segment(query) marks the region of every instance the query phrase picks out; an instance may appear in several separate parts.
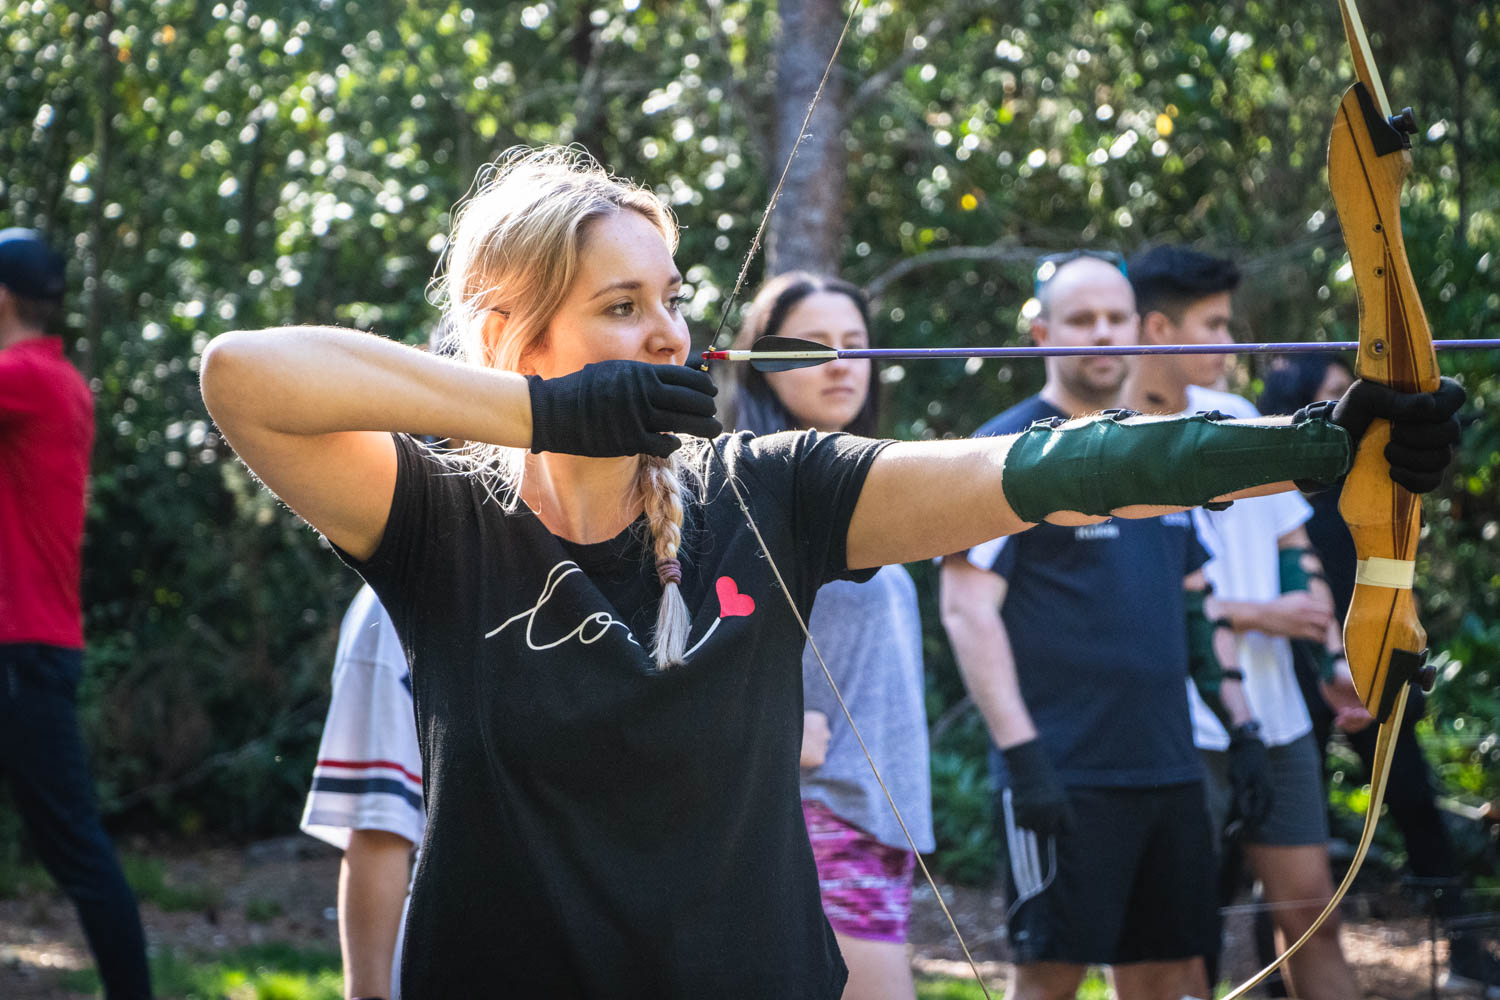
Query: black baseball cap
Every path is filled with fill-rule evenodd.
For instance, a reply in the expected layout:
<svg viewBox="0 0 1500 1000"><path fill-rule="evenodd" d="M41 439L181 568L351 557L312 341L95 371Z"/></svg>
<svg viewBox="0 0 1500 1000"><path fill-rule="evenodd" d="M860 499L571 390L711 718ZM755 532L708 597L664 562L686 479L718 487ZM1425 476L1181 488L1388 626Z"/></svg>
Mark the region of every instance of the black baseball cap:
<svg viewBox="0 0 1500 1000"><path fill-rule="evenodd" d="M0 283L20 298L61 302L66 286L64 258L49 247L38 232L26 228L13 227L0 230Z"/></svg>

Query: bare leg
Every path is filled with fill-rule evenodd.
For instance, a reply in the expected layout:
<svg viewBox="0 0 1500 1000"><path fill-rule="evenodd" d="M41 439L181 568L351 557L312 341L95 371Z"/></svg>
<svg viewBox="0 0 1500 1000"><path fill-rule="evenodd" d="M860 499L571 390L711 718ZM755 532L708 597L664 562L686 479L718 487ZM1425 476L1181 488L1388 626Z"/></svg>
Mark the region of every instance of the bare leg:
<svg viewBox="0 0 1500 1000"><path fill-rule="evenodd" d="M1185 997L1209 998L1210 994L1202 957L1178 960L1139 962L1113 966L1109 969L1118 1000L1181 1000Z"/></svg>
<svg viewBox="0 0 1500 1000"><path fill-rule="evenodd" d="M849 976L843 995L843 1000L914 1000L916 994L910 966L907 945L903 943L876 941L844 935L836 932L835 936L849 971Z"/></svg>
<svg viewBox="0 0 1500 1000"><path fill-rule="evenodd" d="M1087 970L1087 966L1054 962L1039 962L1014 967L1008 982L1005 996L1007 1000L1070 1000L1075 996Z"/></svg>
<svg viewBox="0 0 1500 1000"><path fill-rule="evenodd" d="M1246 845L1246 857L1263 886L1267 903L1284 904L1305 900L1316 900L1302 905L1277 906L1271 913L1278 930L1278 949L1300 937L1312 923L1334 891L1327 852L1324 845L1284 846ZM1339 919L1335 913L1287 964L1284 972L1288 975L1291 994L1305 1000L1356 1000L1360 995L1356 980L1343 955L1339 941Z"/></svg>

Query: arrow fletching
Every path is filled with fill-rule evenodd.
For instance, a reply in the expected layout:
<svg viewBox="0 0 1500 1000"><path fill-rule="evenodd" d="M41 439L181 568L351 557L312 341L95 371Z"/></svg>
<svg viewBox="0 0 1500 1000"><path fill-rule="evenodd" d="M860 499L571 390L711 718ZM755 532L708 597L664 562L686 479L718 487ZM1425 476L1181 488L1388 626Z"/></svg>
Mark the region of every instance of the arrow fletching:
<svg viewBox="0 0 1500 1000"><path fill-rule="evenodd" d="M838 351L825 345L800 339L772 335L763 337L754 342L749 351L709 351L704 353L705 360L747 360L754 370L764 373L774 373L814 366L836 360L841 356Z"/></svg>

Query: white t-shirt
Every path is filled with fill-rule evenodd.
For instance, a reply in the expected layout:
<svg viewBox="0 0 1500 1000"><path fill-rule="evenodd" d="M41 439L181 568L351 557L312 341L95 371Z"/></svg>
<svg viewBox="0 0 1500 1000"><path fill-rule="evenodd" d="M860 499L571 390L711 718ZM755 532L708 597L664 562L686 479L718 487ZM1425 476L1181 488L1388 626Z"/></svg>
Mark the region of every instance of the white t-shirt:
<svg viewBox="0 0 1500 1000"><path fill-rule="evenodd" d="M1216 596L1228 601L1272 601L1280 595L1278 538L1306 522L1313 510L1298 493L1286 493L1237 501L1225 511L1193 510L1200 538L1213 557L1203 568ZM1252 631L1238 634L1238 666L1244 671L1247 697L1268 747L1289 744L1311 730L1311 720L1293 669L1289 640ZM1261 415L1251 403L1233 394L1192 386L1188 389L1188 412L1218 410L1234 417L1251 418ZM1189 682L1195 742L1202 749L1224 750L1229 746L1226 731Z"/></svg>
<svg viewBox="0 0 1500 1000"><path fill-rule="evenodd" d="M392 832L420 846L426 826L422 794L422 769L407 660L393 624L370 586L361 588L341 623L332 681L332 697L301 825L303 831L346 851L353 829ZM391 1000L399 999L400 963L406 914L404 906L393 958Z"/></svg>

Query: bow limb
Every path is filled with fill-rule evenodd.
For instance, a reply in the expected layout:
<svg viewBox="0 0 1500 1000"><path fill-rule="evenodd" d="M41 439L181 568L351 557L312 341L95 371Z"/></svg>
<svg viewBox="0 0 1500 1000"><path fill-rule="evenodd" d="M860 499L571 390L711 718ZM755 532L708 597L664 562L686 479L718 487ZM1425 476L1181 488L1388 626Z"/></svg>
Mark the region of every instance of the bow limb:
<svg viewBox="0 0 1500 1000"><path fill-rule="evenodd" d="M1393 117L1354 0L1338 0L1358 79L1346 92L1336 114L1329 142L1329 182L1350 258L1359 300L1359 347L1354 374L1406 392L1435 391L1440 381L1431 335L1406 254L1400 220L1400 192L1411 167L1409 134L1416 128L1409 108ZM1272 973L1314 936L1342 901L1362 865L1377 826L1390 766L1412 681L1431 684L1431 669L1425 668L1426 634L1418 619L1411 589L1421 522L1420 499L1390 480L1384 449L1390 438L1389 421L1375 421L1363 436L1341 494L1340 509L1353 538L1358 559L1356 583L1344 629L1345 650L1354 682L1363 704L1379 722L1369 798L1360 840L1346 875L1315 922L1274 961L1222 999L1238 1000Z"/></svg>
<svg viewBox="0 0 1500 1000"><path fill-rule="evenodd" d="M1343 97L1330 137L1329 162L1330 184L1350 257L1360 304L1359 348L1354 374L1408 392L1437 390L1439 373L1429 328L1406 255L1400 221L1400 192L1411 165L1408 131L1413 128L1409 110L1393 120L1352 0L1339 0L1360 80ZM1396 690L1419 675L1427 638L1417 616L1411 588L1421 520L1420 499L1391 481L1383 454L1390 433L1389 422L1377 421L1363 437L1341 496L1340 508L1353 536L1359 561L1354 593L1345 627L1346 650L1355 684L1368 711L1383 723L1391 711Z"/></svg>

